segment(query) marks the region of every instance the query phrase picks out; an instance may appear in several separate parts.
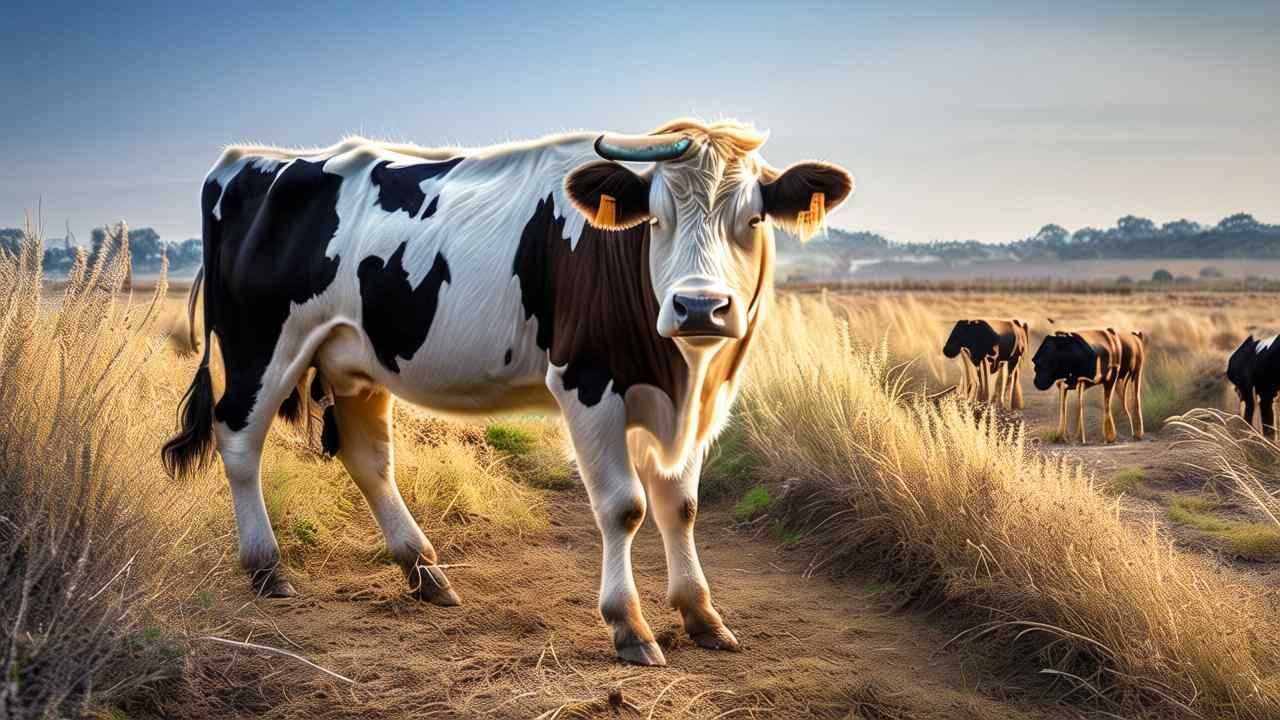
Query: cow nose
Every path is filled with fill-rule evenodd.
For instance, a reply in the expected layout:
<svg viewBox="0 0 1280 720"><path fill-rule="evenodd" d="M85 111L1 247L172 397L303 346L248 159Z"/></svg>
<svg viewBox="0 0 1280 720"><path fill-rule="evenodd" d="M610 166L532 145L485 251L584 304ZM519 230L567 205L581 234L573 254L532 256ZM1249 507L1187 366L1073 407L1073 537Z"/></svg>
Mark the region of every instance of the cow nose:
<svg viewBox="0 0 1280 720"><path fill-rule="evenodd" d="M678 293L673 296L672 305L677 325L677 336L736 336L728 326L732 307L732 297L724 293L707 292L694 293Z"/></svg>

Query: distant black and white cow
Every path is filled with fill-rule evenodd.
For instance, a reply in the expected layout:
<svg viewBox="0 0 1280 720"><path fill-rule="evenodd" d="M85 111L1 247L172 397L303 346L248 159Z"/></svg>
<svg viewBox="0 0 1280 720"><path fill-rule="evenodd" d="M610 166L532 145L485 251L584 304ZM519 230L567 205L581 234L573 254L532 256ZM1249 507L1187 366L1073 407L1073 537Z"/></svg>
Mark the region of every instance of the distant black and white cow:
<svg viewBox="0 0 1280 720"><path fill-rule="evenodd" d="M1068 393L1073 388L1077 390L1078 412L1076 419L1079 441L1086 443L1084 403L1085 390L1096 385L1103 386L1103 429L1105 443L1115 442L1118 435L1112 413L1112 401L1117 387L1135 440L1144 436L1142 409L1142 381L1145 362L1145 336L1139 331L1124 333L1108 328L1103 330L1060 331L1046 337L1033 357L1035 388L1044 391L1056 384L1059 390L1059 437L1064 440L1068 437L1067 424ZM1129 398L1132 387L1132 410Z"/></svg>
<svg viewBox="0 0 1280 720"><path fill-rule="evenodd" d="M223 152L203 188L205 354L182 408L182 428L162 451L169 472L182 476L220 453L231 486L243 563L259 593L292 596L264 505L258 473L264 440L276 412L294 413L299 382L312 366L335 403L327 412L326 437L365 496L416 597L441 605L458 603L432 546L406 508L393 479L392 396L444 413L480 415L531 408L559 409L565 418L604 544L599 607L620 658L650 666L666 662L641 611L630 563L631 541L651 504L667 551L669 597L691 637L704 648L736 649L738 643L713 606L692 536L703 453L725 421L772 282L774 242L769 220L807 234L853 191L850 175L835 166L810 162L775 171L757 153L767 137L733 121L707 125L682 119L642 137L583 132L488 148L430 150L355 139L315 152L236 146ZM214 404L207 334L216 333L225 371L225 390ZM640 173L616 161L653 163Z"/></svg>
<svg viewBox="0 0 1280 720"><path fill-rule="evenodd" d="M1005 404L1007 395L1008 408L1020 411L1024 405L1019 373L1020 360L1028 348L1028 325L1020 320L961 320L956 323L943 348L943 355L950 359L961 357L962 374L959 391L968 398L991 403L993 387L992 376L997 374L999 379L998 404Z"/></svg>
<svg viewBox="0 0 1280 720"><path fill-rule="evenodd" d="M1269 438L1276 439L1276 427L1274 413L1275 400L1280 387L1280 348L1276 344L1277 339L1275 335L1263 340L1257 340L1251 334L1230 357L1227 370L1227 377L1234 386L1242 403L1242 416L1251 426L1254 421L1255 402L1260 412L1262 428Z"/></svg>

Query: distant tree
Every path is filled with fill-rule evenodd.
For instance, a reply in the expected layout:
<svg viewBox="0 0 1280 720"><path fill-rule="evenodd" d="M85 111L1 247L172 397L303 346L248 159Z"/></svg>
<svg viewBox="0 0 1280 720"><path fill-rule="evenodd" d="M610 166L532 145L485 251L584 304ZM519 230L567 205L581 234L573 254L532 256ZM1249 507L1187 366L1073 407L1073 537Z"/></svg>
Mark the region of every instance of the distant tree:
<svg viewBox="0 0 1280 720"><path fill-rule="evenodd" d="M1223 271L1216 266L1204 266L1199 271L1199 277L1203 279L1220 279L1226 276Z"/></svg>
<svg viewBox="0 0 1280 720"><path fill-rule="evenodd" d="M1156 227L1152 220L1131 215L1128 215L1121 218L1117 221L1117 228L1122 236L1127 239L1139 238L1149 236L1155 233Z"/></svg>
<svg viewBox="0 0 1280 720"><path fill-rule="evenodd" d="M1203 227L1198 223L1184 219L1179 220L1166 223L1160 228L1163 234L1174 236L1188 236L1197 234L1203 231Z"/></svg>
<svg viewBox="0 0 1280 720"><path fill-rule="evenodd" d="M1154 271L1152 275L1152 281L1156 283L1167 283L1175 281L1172 273L1166 269L1161 268Z"/></svg>
<svg viewBox="0 0 1280 720"><path fill-rule="evenodd" d="M1127 275L1122 275L1116 278L1116 283L1119 285L1128 286L1134 284L1134 280L1131 276Z"/></svg>
<svg viewBox="0 0 1280 720"><path fill-rule="evenodd" d="M1069 241L1070 235L1066 229L1056 224L1047 224L1040 229L1032 239L1052 247L1064 245Z"/></svg>
<svg viewBox="0 0 1280 720"><path fill-rule="evenodd" d="M18 228L0 228L0 249L12 254L17 255L19 251L24 234L22 230Z"/></svg>
<svg viewBox="0 0 1280 720"><path fill-rule="evenodd" d="M1217 229L1228 232L1241 232L1258 231L1264 227L1251 215L1246 213L1236 213L1220 221L1217 226Z"/></svg>
<svg viewBox="0 0 1280 720"><path fill-rule="evenodd" d="M203 244L200 238L192 238L179 243L166 245L166 249L171 269L178 270L194 269L203 263Z"/></svg>
<svg viewBox="0 0 1280 720"><path fill-rule="evenodd" d="M1093 243L1098 241L1105 237L1105 232L1096 228L1087 227L1079 229L1072 234L1071 241L1074 244L1081 245Z"/></svg>

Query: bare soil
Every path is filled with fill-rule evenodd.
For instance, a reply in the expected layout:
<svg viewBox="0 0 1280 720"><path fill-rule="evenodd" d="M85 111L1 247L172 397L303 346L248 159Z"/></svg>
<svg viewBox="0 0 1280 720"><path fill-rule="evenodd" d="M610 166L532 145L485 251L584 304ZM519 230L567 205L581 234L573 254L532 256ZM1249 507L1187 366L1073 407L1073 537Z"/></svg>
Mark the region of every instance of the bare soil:
<svg viewBox="0 0 1280 720"><path fill-rule="evenodd" d="M1038 683L1030 669L1013 673L959 643L947 645L958 630L942 618L915 611L890 611L881 604L871 580L834 581L820 574L808 575L809 553L780 550L773 541L736 527L725 510L711 510L698 520L699 546L717 604L743 646L739 654L701 650L684 637L677 614L664 606L665 564L659 536L650 522L642 529L633 554L645 612L664 647L669 667L654 669L624 665L614 659L608 635L595 609L600 540L581 489L552 494L552 526L519 538L472 530L458 543L438 537L443 563L461 565L450 571L464 606L445 610L406 598L398 569L372 560L375 533L343 547L305 573L293 572L300 597L284 600L257 600L228 560L219 565L216 595L197 594L185 607L187 632L263 644L288 650L355 681L350 686L290 658L193 639L191 687L159 700L166 714L191 717L694 718L1072 718L1081 714L1054 701L1063 690Z"/></svg>

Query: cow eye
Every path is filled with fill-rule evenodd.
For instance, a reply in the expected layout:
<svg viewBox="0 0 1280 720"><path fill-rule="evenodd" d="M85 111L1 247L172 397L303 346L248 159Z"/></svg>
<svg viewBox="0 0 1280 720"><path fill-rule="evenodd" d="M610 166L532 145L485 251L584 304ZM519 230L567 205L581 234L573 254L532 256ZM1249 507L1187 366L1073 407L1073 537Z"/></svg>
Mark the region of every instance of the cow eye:
<svg viewBox="0 0 1280 720"><path fill-rule="evenodd" d="M751 217L748 221L748 226L753 229L758 227L763 221L763 217L756 215Z"/></svg>

